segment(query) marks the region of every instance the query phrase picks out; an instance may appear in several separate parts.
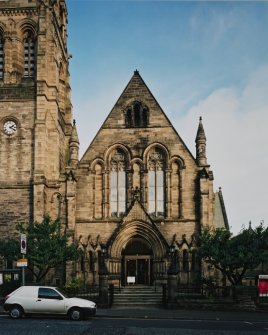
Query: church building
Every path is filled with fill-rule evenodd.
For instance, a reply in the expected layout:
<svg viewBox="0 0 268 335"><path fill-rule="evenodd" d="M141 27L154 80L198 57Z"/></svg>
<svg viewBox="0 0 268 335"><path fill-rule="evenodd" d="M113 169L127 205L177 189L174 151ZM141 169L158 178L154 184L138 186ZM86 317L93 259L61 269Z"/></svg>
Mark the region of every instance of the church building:
<svg viewBox="0 0 268 335"><path fill-rule="evenodd" d="M123 286L130 281L135 284L152 285L155 280L164 280L171 266L171 255L175 256L179 282L183 285L191 285L200 277L201 267L196 255L196 234L204 227L228 227L228 223L221 190L215 192L213 186L213 174L208 163L206 149L207 141L201 117L197 126L197 133L192 135L196 145L196 154L191 153L147 86L140 73L136 70L90 145L79 160L79 139L72 113L68 66L70 57L67 47L67 10L65 0L5 0L0 2L0 215L0 233L3 238L14 235L16 223L28 223L34 220L41 221L44 214L48 214L54 219L60 217L62 226L69 231L84 253L81 261L67 266L67 276L82 277L88 285L98 283L101 259L105 261L108 277L111 282L119 281ZM63 280L58 270L50 280L51 285Z"/></svg>

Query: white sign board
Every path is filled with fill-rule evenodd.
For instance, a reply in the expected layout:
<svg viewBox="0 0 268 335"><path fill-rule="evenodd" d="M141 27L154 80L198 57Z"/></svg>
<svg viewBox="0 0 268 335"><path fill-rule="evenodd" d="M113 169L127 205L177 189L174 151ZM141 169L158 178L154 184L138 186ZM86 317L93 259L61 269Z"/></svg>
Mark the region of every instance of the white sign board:
<svg viewBox="0 0 268 335"><path fill-rule="evenodd" d="M21 234L20 247L21 245L21 252L22 254L26 254L27 245L26 234Z"/></svg>
<svg viewBox="0 0 268 335"><path fill-rule="evenodd" d="M26 259L20 259L18 260L17 261L17 267L27 267L28 265L28 260Z"/></svg>
<svg viewBox="0 0 268 335"><path fill-rule="evenodd" d="M135 284L135 276L127 276L127 284L131 284L129 283L134 284Z"/></svg>

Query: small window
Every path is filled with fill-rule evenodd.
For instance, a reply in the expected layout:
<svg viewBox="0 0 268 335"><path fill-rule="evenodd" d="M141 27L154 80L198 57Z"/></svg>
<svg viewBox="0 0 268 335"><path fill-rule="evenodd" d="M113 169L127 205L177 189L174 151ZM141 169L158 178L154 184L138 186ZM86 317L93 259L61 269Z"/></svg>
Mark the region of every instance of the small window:
<svg viewBox="0 0 268 335"><path fill-rule="evenodd" d="M45 299L52 299L61 300L63 299L61 295L59 293L52 289L48 288L39 288L38 293L38 298Z"/></svg>
<svg viewBox="0 0 268 335"><path fill-rule="evenodd" d="M145 106L140 102L136 101L132 106L127 108L126 115L126 126L130 128L131 127L138 127L136 128L143 127L147 127L148 125L148 108Z"/></svg>

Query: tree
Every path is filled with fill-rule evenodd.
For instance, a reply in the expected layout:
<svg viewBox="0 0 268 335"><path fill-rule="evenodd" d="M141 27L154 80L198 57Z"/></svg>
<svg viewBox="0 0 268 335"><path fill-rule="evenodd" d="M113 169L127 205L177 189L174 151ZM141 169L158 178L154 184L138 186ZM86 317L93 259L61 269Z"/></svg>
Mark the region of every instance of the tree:
<svg viewBox="0 0 268 335"><path fill-rule="evenodd" d="M7 261L12 261L18 259L20 254L19 242L18 240L7 238L9 239L6 239L0 240L0 256L1 256Z"/></svg>
<svg viewBox="0 0 268 335"><path fill-rule="evenodd" d="M66 261L73 260L77 260L80 256L81 251L77 249L76 244L68 242L69 238L66 233L61 231L61 226L59 218L53 222L49 216L44 216L42 223L35 222L25 226L21 224L17 225L17 229L19 232L27 235L27 248L28 268L34 276L37 282L40 282L46 276L50 269L54 268L62 264Z"/></svg>
<svg viewBox="0 0 268 335"><path fill-rule="evenodd" d="M204 229L197 239L199 246L199 255L206 263L213 266L222 272L222 274L226 276L232 285L241 285L244 277L247 270L253 270L263 261L267 260L268 248L268 228L265 229L261 223L259 226L253 229L249 226L246 230L245 227L238 235L234 236L231 234L229 230L219 228L212 230L208 228Z"/></svg>

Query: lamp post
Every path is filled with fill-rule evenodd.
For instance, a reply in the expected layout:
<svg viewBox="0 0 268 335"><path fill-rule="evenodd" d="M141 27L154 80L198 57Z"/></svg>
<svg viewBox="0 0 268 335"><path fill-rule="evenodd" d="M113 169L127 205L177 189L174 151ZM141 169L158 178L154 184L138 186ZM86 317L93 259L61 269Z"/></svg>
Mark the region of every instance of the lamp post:
<svg viewBox="0 0 268 335"><path fill-rule="evenodd" d="M175 246L173 245L171 245L169 249L169 253L171 261L170 266L168 270L168 275L177 275L179 271L178 268L177 259L175 250Z"/></svg>
<svg viewBox="0 0 268 335"><path fill-rule="evenodd" d="M102 245L101 248L100 260L99 275L106 275L108 274L108 270L106 266L105 260L107 255L107 251L106 246Z"/></svg>

